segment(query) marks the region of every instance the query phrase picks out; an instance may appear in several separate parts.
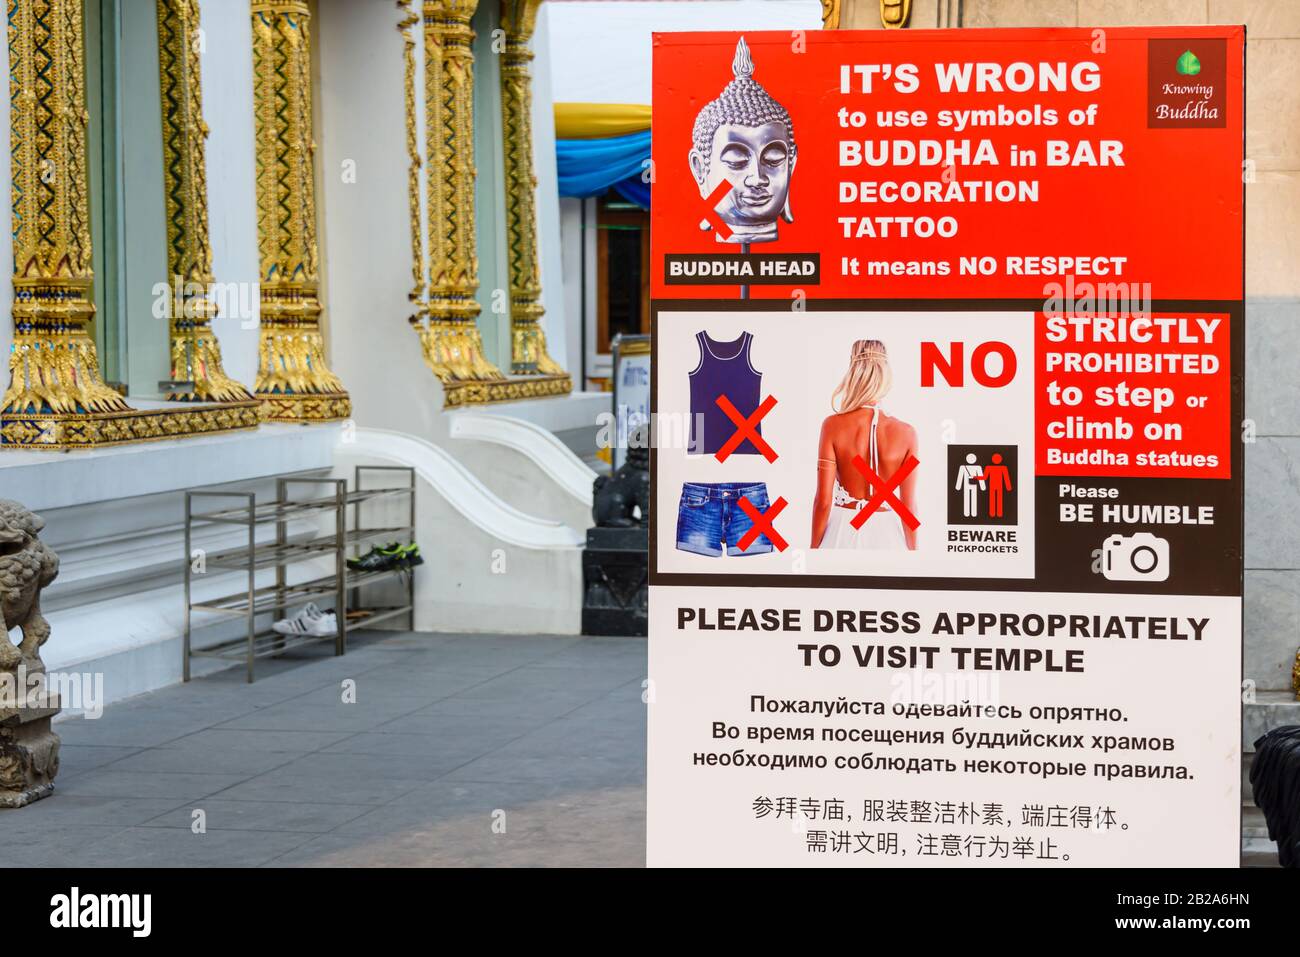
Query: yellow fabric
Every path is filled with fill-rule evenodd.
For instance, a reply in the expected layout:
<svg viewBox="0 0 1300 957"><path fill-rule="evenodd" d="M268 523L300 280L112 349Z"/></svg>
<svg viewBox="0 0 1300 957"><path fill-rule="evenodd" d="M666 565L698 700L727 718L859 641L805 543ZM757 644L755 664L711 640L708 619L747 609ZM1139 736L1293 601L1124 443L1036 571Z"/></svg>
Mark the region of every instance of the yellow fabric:
<svg viewBox="0 0 1300 957"><path fill-rule="evenodd" d="M554 104L555 136L560 139L582 139L611 137L648 130L651 125L651 109L649 105L630 104L576 103L558 103Z"/></svg>

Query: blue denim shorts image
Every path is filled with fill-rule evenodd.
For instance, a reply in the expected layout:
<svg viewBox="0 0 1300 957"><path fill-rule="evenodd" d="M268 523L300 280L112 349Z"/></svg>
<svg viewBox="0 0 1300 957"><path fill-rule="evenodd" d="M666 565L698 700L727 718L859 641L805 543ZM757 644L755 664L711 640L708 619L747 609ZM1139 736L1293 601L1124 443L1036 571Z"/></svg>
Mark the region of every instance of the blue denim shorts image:
<svg viewBox="0 0 1300 957"><path fill-rule="evenodd" d="M774 544L764 535L760 535L744 550L738 547L739 541L753 528L754 522L740 507L739 500L742 496L760 512L766 512L770 505L766 483L684 483L679 508L676 539L677 550L713 557L722 556L724 546L729 557L772 553Z"/></svg>

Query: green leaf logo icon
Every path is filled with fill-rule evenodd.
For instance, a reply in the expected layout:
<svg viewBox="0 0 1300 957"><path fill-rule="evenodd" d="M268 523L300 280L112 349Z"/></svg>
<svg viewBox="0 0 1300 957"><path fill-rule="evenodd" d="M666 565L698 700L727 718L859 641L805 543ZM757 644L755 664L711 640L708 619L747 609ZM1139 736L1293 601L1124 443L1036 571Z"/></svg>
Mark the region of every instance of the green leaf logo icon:
<svg viewBox="0 0 1300 957"><path fill-rule="evenodd" d="M1179 74L1190 76L1198 75L1201 70L1201 64L1197 57L1188 49L1178 59L1176 63L1176 69Z"/></svg>

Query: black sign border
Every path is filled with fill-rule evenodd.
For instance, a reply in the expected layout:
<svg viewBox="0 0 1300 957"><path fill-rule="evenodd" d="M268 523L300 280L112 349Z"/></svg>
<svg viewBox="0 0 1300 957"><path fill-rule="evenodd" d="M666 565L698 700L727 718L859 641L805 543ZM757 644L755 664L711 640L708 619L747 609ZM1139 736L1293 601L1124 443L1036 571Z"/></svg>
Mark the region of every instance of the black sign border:
<svg viewBox="0 0 1300 957"><path fill-rule="evenodd" d="M654 586L817 588L873 590L924 590L1107 594L1187 594L1172 583L1098 581L1096 585L1042 581L1043 542L1035 540L1035 571L1032 579L996 578L898 577L802 574L725 574L662 572L658 565L658 449L652 445L650 457L652 504L649 525L649 585ZM662 312L775 312L807 316L809 322L817 312L1042 312L1042 299L810 299L802 303L802 312L793 312L790 299L709 299L659 299L651 303L651 411L656 414L659 404L659 325ZM1236 430L1244 420L1245 374L1245 305L1243 300L1152 300L1151 313L1226 313L1230 319L1230 423ZM1214 589L1194 592L1211 596L1243 597L1244 588L1245 525L1244 520L1244 446L1238 431L1230 445L1230 479L1182 479L1187 482L1230 483L1236 530L1223 558L1231 563ZM1040 495L1043 482L1055 483L1069 476L1035 476ZM1171 481L1166 478L1124 480L1140 482Z"/></svg>

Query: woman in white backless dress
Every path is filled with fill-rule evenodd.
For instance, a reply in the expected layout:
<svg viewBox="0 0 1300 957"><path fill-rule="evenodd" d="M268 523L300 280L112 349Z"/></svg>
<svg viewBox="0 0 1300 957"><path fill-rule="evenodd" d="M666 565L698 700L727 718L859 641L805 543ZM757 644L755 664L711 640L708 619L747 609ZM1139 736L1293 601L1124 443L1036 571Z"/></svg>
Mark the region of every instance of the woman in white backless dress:
<svg viewBox="0 0 1300 957"><path fill-rule="evenodd" d="M859 456L872 472L887 483L909 456L915 456L916 434L911 425L883 412L879 404L893 384L886 348L879 340L859 340L853 344L848 371L831 397L835 413L824 420L820 436L816 494L814 500L811 541L814 548L840 549L915 550L915 534L886 499L856 530L851 521L878 491L871 481L852 463ZM917 471L915 467L892 492L914 516Z"/></svg>

